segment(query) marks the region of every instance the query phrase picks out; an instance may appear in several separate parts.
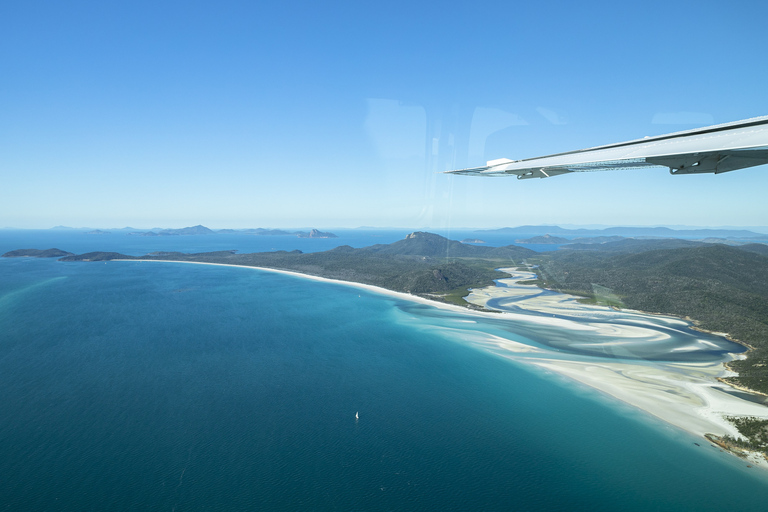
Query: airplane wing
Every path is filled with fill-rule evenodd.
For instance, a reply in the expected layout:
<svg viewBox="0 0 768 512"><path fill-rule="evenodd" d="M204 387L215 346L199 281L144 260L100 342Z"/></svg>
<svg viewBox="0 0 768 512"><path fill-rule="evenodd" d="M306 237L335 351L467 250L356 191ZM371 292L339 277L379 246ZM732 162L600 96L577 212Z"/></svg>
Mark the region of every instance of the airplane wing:
<svg viewBox="0 0 768 512"><path fill-rule="evenodd" d="M449 171L445 173L475 176L515 176L519 179L544 178L574 172L634 169L654 167L668 167L671 174L722 173L768 163L768 116L755 118L614 144L521 160L500 159L490 161L484 166Z"/></svg>

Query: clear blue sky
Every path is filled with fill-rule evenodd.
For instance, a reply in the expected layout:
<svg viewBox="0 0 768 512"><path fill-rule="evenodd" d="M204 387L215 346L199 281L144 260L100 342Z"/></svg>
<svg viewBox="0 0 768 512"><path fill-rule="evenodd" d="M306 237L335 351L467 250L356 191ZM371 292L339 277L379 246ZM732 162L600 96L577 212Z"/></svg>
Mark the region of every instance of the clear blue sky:
<svg viewBox="0 0 768 512"><path fill-rule="evenodd" d="M485 159L530 157L768 114L768 4L759 1L697 2L376 2L302 2L200 1L50 2L5 0L0 6L0 226L45 228L57 225L103 227L179 227L201 223L210 227L494 227L530 224L734 225L768 226L768 165L717 176L670 176L666 170L587 173L542 180L488 179L441 175L437 171L485 163Z"/></svg>

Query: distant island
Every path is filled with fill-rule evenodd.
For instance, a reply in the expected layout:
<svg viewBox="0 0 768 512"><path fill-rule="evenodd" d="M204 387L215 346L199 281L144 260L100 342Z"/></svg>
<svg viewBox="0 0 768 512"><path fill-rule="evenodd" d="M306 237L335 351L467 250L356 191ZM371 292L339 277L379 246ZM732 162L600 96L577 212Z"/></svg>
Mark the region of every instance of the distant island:
<svg viewBox="0 0 768 512"><path fill-rule="evenodd" d="M481 244L486 243L485 241L475 238L468 238L461 240L461 243L476 244Z"/></svg>
<svg viewBox="0 0 768 512"><path fill-rule="evenodd" d="M142 236L177 236L200 235L229 234L245 234L261 236L297 236L301 238L337 238L337 235L329 232L323 232L313 228L310 232L302 231L288 231L277 229L252 228L244 229L228 229L212 230L200 224L195 226L177 229L159 229L147 231L135 231L128 233L129 235Z"/></svg>
<svg viewBox="0 0 768 512"><path fill-rule="evenodd" d="M531 244L565 244L570 243L570 240L564 238L553 236L549 234L544 234L546 235L531 237L533 238L515 240L516 243Z"/></svg>
<svg viewBox="0 0 768 512"><path fill-rule="evenodd" d="M338 236L332 233L328 232L322 232L316 229L312 229L309 233L297 232L297 236L300 238L338 238Z"/></svg>
<svg viewBox="0 0 768 512"><path fill-rule="evenodd" d="M294 235L299 232L292 232L279 229L275 229L257 228L253 229L249 228L247 229L221 229L216 231L216 233L229 234L249 234L261 236L283 236Z"/></svg>
<svg viewBox="0 0 768 512"><path fill-rule="evenodd" d="M33 249L22 249L10 251L3 254L0 257L11 258L19 258L23 257L34 258L48 258L55 257L59 258L73 256L73 253L60 250L55 248L43 250Z"/></svg>
<svg viewBox="0 0 768 512"><path fill-rule="evenodd" d="M570 229L557 226L536 226L527 225L523 226L483 230L477 230L476 233L515 234L527 234L538 235L543 232L555 236L591 237L596 236L656 237L735 238L757 240L768 240L768 235L748 230L723 228L681 229L674 229L666 227L614 227L594 229L590 228L584 228Z"/></svg>
<svg viewBox="0 0 768 512"><path fill-rule="evenodd" d="M107 235L111 234L110 232L97 229L95 230L89 231L84 234L95 235Z"/></svg>
<svg viewBox="0 0 768 512"><path fill-rule="evenodd" d="M207 235L216 233L212 230L202 225L195 226L177 229L165 229L158 231L136 232L129 233L132 235L147 236L174 236L197 235Z"/></svg>

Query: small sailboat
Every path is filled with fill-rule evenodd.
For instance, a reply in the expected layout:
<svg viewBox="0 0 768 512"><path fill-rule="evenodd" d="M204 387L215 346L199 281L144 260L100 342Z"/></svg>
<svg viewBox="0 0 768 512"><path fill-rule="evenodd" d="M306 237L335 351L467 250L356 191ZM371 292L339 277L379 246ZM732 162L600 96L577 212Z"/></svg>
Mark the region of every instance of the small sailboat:
<svg viewBox="0 0 768 512"><path fill-rule="evenodd" d="M356 420L360 419L359 418L359 412L356 412L355 417Z"/></svg>

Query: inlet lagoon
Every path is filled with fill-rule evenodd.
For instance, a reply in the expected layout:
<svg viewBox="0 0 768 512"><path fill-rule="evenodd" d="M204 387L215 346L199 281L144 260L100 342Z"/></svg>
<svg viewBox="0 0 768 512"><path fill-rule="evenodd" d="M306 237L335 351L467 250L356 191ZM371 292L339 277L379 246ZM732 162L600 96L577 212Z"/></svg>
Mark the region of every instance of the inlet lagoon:
<svg viewBox="0 0 768 512"><path fill-rule="evenodd" d="M557 364L556 352L588 358L581 347L594 332L594 319L561 318L562 325L532 321L553 314L541 308L524 323L450 310L354 287L245 268L155 262L63 263L52 260L2 259L0 265L0 458L0 499L5 508L35 510L197 510L393 509L588 510L708 510L760 508L768 495L768 473L716 448L694 435L555 368L529 362ZM657 364L660 360L621 345L603 346L616 364ZM721 360L730 348L699 333L690 339L717 345L698 352L702 366ZM668 324L667 329L686 332L683 326Z"/></svg>

